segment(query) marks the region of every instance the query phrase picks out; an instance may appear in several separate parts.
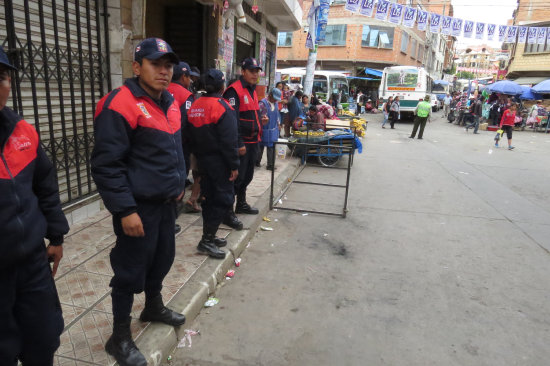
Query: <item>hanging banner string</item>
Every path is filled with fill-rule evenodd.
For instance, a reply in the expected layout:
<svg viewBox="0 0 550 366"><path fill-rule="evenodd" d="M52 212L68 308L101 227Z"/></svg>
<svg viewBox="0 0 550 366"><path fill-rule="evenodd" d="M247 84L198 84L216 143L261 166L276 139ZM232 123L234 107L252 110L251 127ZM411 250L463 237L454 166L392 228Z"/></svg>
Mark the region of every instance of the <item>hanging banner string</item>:
<svg viewBox="0 0 550 366"><path fill-rule="evenodd" d="M493 41L498 33L498 41L508 43L523 43L544 45L545 43L550 45L550 27L509 26L505 25L500 25L461 19L430 12L417 8L391 2L387 0L346 0L345 9L369 17L373 16L377 19L398 25L402 23L405 27L412 28L416 27L420 31L428 30L432 33L439 33L456 37L460 36L482 40Z"/></svg>

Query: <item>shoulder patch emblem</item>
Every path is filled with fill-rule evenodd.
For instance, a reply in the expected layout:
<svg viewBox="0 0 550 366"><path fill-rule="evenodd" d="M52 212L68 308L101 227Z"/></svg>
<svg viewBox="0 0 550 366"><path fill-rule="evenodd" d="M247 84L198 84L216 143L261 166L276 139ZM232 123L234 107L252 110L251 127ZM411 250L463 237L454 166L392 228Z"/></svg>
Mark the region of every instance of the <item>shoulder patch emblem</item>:
<svg viewBox="0 0 550 366"><path fill-rule="evenodd" d="M143 114L146 118L150 118L152 117L146 108L143 102L141 102L136 105L140 108L140 109Z"/></svg>
<svg viewBox="0 0 550 366"><path fill-rule="evenodd" d="M235 106L235 98L229 98L229 103L232 105L230 106Z"/></svg>
<svg viewBox="0 0 550 366"><path fill-rule="evenodd" d="M190 109L192 104L191 101L186 101L186 109L188 110Z"/></svg>

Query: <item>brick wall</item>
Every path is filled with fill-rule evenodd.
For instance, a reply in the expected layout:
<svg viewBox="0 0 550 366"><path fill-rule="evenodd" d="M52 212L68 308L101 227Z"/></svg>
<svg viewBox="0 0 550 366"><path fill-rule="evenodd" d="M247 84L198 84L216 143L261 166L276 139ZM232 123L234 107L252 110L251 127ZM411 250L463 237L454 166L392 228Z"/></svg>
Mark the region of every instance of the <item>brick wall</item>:
<svg viewBox="0 0 550 366"><path fill-rule="evenodd" d="M546 21L550 20L550 6L547 0L518 0L518 7L516 11L515 24L521 24L537 22Z"/></svg>

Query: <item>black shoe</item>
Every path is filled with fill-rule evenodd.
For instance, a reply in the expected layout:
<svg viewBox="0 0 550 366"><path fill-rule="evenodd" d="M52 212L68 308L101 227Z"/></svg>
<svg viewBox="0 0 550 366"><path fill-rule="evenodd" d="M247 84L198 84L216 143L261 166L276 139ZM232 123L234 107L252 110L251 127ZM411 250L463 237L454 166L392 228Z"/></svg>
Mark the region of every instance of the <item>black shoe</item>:
<svg viewBox="0 0 550 366"><path fill-rule="evenodd" d="M130 328L130 318L126 322L120 323L115 322L112 335L105 344L105 350L110 355L122 366L147 366L147 361L135 344L132 338Z"/></svg>
<svg viewBox="0 0 550 366"><path fill-rule="evenodd" d="M239 231L243 229L243 225L241 221L238 219L233 211L232 211L224 218L223 223L224 224L234 229Z"/></svg>
<svg viewBox="0 0 550 366"><path fill-rule="evenodd" d="M161 322L173 326L179 326L185 324L185 316L170 309L164 306L161 295L159 295L151 299L146 299L145 307L142 312L139 319L143 322Z"/></svg>
<svg viewBox="0 0 550 366"><path fill-rule="evenodd" d="M257 162L255 164L256 167L261 167L261 163Z"/></svg>
<svg viewBox="0 0 550 366"><path fill-rule="evenodd" d="M268 166L270 165L266 166L266 170L276 170L277 168L273 166Z"/></svg>
<svg viewBox="0 0 550 366"><path fill-rule="evenodd" d="M213 258L220 259L224 259L226 255L224 251L219 249L216 245L215 240L211 235L204 234L202 238L197 247L197 250L202 253L207 254Z"/></svg>
<svg viewBox="0 0 550 366"><path fill-rule="evenodd" d="M418 137L417 139L424 139L422 137Z"/></svg>
<svg viewBox="0 0 550 366"><path fill-rule="evenodd" d="M414 136L409 136L409 138L414 139Z"/></svg>
<svg viewBox="0 0 550 366"><path fill-rule="evenodd" d="M181 226L179 224L175 224L175 234L179 233L181 230Z"/></svg>
<svg viewBox="0 0 550 366"><path fill-rule="evenodd" d="M259 213L259 210L256 208L251 207L246 201L242 201L244 202L238 202L235 209L235 213L238 213L255 215Z"/></svg>
<svg viewBox="0 0 550 366"><path fill-rule="evenodd" d="M218 247L225 247L227 244L226 238L214 237L214 244Z"/></svg>

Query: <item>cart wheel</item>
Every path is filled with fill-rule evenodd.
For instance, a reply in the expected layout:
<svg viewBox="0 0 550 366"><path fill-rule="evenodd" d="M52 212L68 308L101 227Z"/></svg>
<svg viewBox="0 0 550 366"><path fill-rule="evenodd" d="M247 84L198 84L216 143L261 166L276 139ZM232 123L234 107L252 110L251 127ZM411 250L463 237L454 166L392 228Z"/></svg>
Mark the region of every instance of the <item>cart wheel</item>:
<svg viewBox="0 0 550 366"><path fill-rule="evenodd" d="M342 154L341 149L336 148L320 147L318 153L321 156L318 156L318 160L321 165L326 166L328 167L333 166L340 160ZM330 154L332 156L326 156Z"/></svg>

